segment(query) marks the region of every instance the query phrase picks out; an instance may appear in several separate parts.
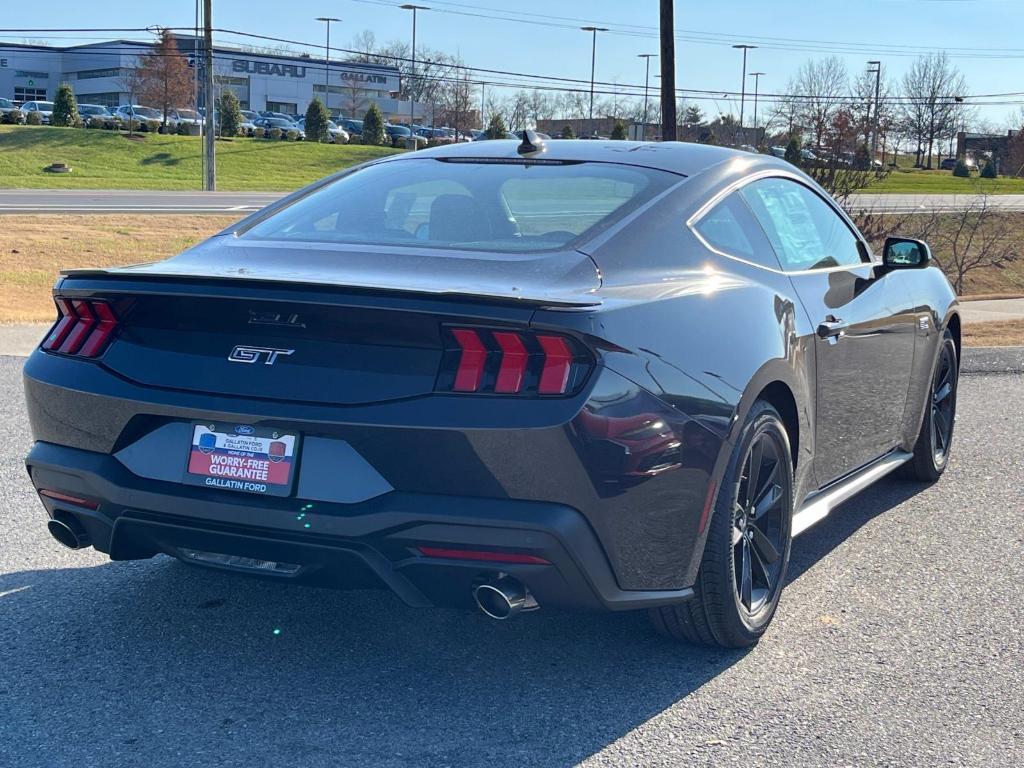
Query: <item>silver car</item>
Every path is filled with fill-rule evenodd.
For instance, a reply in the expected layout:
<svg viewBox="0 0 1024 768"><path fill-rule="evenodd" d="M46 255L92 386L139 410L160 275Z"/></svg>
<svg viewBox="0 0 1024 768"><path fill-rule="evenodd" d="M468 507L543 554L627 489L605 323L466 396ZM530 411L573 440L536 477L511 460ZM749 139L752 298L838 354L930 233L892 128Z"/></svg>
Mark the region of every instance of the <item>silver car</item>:
<svg viewBox="0 0 1024 768"><path fill-rule="evenodd" d="M20 109L27 121L28 116L32 113L36 113L41 116L42 124L47 125L51 123L52 115L54 106L53 102L43 101L31 101L23 103Z"/></svg>

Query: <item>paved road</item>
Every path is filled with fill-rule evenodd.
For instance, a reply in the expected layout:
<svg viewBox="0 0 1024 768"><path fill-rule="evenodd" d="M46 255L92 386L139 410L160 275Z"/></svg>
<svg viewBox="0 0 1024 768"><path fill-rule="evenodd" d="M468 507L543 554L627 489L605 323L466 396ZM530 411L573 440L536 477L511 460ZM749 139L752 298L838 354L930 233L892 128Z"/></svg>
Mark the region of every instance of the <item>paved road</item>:
<svg viewBox="0 0 1024 768"><path fill-rule="evenodd" d="M961 303L960 307L963 321L969 323L1014 320L1024 319L1024 298L1017 299L1002 299L967 301Z"/></svg>
<svg viewBox="0 0 1024 768"><path fill-rule="evenodd" d="M891 194L867 194L851 195L847 208L851 210L869 209L881 213L902 213L961 210L969 206L976 196L968 194ZM988 206L1010 212L1024 212L1024 194L1010 194L1008 195L993 195L988 198Z"/></svg>
<svg viewBox="0 0 1024 768"><path fill-rule="evenodd" d="M575 616L541 612L498 624L469 613L409 610L387 594L297 588L194 570L163 557L143 562L111 563L96 553L64 551L47 537L20 460L29 445L16 358L0 360L0 495L0 765L22 768L102 766L486 766L823 766L1024 766L1024 638L1022 494L1024 375L991 373L964 378L955 454L945 478L932 488L889 479L847 504L837 515L797 541L791 580L774 628L759 647L747 653L674 647L653 636L639 615ZM1018 350L967 361L976 370L1021 370Z"/></svg>
<svg viewBox="0 0 1024 768"><path fill-rule="evenodd" d="M0 213L193 213L244 214L258 209L280 198L285 193L177 192L120 190L0 190Z"/></svg>
<svg viewBox="0 0 1024 768"><path fill-rule="evenodd" d="M0 213L236 213L240 215L258 209L279 198L285 193L175 192L122 190L0 190ZM937 210L956 210L968 205L971 195L950 195L880 194L852 196L849 208L854 209L872 209L879 212L894 213ZM1009 211L1024 211L1024 195L995 195L990 198L990 205Z"/></svg>

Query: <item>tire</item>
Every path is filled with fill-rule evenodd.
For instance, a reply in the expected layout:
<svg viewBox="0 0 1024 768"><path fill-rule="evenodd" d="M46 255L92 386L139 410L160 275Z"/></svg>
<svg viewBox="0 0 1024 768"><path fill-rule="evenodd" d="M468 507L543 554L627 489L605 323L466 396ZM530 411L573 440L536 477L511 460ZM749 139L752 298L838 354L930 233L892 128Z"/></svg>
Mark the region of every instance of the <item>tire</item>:
<svg viewBox="0 0 1024 768"><path fill-rule="evenodd" d="M959 370L956 348L952 335L947 328L944 335L929 383L927 404L920 431L914 445L912 459L900 468L900 477L921 482L936 482L947 466L954 431Z"/></svg>
<svg viewBox="0 0 1024 768"><path fill-rule="evenodd" d="M708 535L694 590L694 597L683 603L652 609L649 614L657 631L675 640L728 648L749 647L757 643L774 617L790 560L793 501L793 468L790 444L784 423L774 407L760 399L753 404L734 448L709 523ZM758 470L752 493L748 477L756 463Z"/></svg>

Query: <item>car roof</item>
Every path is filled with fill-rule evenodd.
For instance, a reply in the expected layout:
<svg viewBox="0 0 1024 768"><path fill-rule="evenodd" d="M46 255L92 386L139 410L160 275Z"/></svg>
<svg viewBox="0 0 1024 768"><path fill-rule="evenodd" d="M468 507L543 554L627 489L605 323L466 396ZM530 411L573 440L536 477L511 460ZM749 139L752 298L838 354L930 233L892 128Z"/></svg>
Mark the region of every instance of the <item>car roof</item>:
<svg viewBox="0 0 1024 768"><path fill-rule="evenodd" d="M775 166L780 162L769 155L755 155L745 151L716 146L685 142L643 142L612 140L576 140L554 139L546 142L544 152L530 156L536 159L620 163L663 170L687 176L692 176L735 158L760 161L767 166ZM517 153L518 141L506 139L444 145L412 153L389 157L386 161L398 161L415 157L503 159L526 159Z"/></svg>

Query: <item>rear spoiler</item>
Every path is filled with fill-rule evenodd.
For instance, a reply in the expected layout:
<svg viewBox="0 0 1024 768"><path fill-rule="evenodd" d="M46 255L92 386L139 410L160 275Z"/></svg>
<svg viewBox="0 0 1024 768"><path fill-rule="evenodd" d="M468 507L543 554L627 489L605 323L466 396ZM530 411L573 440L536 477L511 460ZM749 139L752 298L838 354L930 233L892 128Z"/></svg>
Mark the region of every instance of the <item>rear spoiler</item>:
<svg viewBox="0 0 1024 768"><path fill-rule="evenodd" d="M466 290L433 290L415 287L361 285L357 283L339 283L277 277L271 278L232 275L147 273L144 268L151 265L141 264L117 269L87 268L62 270L54 290L71 295L78 291L89 294L99 291L145 295L175 293L192 296L229 297L240 287L255 289L261 293L275 289L288 289L314 293L339 293L366 295L387 295L412 298L452 298L537 308L576 309L593 308L603 304L599 296L501 294Z"/></svg>

